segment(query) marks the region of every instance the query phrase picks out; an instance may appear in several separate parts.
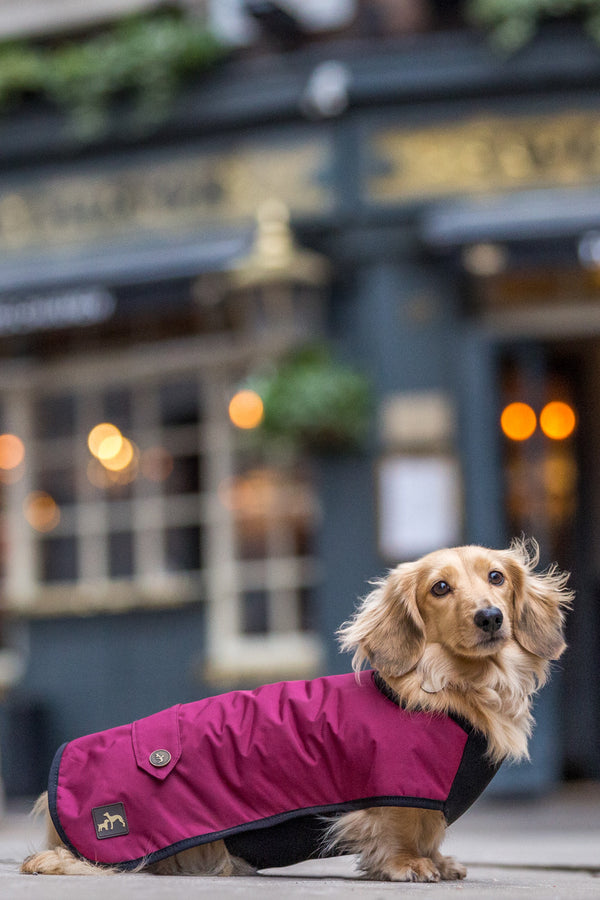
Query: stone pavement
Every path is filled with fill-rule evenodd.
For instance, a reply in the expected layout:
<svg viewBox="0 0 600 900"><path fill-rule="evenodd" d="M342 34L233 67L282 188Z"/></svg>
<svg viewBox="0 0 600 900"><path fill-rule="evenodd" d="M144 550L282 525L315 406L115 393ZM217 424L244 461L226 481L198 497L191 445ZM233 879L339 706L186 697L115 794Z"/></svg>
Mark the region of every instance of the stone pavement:
<svg viewBox="0 0 600 900"><path fill-rule="evenodd" d="M552 898L568 900L600 896L600 783L585 783L565 786L551 795L535 800L482 800L451 828L443 848L460 858L470 869L465 882L431 884L398 884L370 882L357 878L352 858L315 861L249 878L226 879L116 875L109 879L20 876L17 865L23 856L42 845L41 825L32 822L21 804L12 804L0 824L0 897L10 900L21 898L47 900L160 900L200 897L215 900L236 900L240 898L320 898L340 900L349 896L363 900L386 900L394 896L434 897L511 898Z"/></svg>

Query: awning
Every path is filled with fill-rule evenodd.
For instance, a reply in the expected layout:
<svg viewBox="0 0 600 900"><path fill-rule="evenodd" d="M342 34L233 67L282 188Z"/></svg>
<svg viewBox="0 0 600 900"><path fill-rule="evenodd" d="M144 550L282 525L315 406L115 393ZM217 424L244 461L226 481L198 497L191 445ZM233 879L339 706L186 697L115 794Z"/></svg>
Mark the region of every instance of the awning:
<svg viewBox="0 0 600 900"><path fill-rule="evenodd" d="M438 250L451 250L466 244L489 242L542 240L579 237L588 230L600 228L600 187L538 190L441 202L431 207L423 214L420 224L420 237L430 248Z"/></svg>
<svg viewBox="0 0 600 900"><path fill-rule="evenodd" d="M90 285L101 285L107 287L154 282L178 278L193 277L204 272L224 270L234 260L247 255L252 243L252 230L248 229L216 234L188 236L184 239L168 238L137 243L125 240L119 244L99 244L80 250L55 248L38 253L0 258L0 295Z"/></svg>

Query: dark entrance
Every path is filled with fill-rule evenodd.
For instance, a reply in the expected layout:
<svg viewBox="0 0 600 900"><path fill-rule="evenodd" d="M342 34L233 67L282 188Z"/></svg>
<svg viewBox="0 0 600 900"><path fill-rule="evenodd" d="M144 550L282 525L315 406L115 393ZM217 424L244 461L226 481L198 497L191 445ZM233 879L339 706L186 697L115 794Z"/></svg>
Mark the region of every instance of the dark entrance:
<svg viewBox="0 0 600 900"><path fill-rule="evenodd" d="M483 361L482 377L488 401L494 397L493 410L486 409L487 427L495 429L496 441L484 438L489 458L476 448L473 476L481 477L487 468L487 498L499 506L496 540L522 534L534 537L540 543L542 566L556 561L560 567L571 571L576 600L567 625L568 651L556 666L548 700L544 691L540 703L545 709L536 734L543 758L550 747L555 774L568 778L598 778L600 774L600 463L600 289L597 277L576 267L553 270L536 268L480 280L476 287L478 317L477 338L471 337L471 356ZM479 410L486 397L480 388Z"/></svg>

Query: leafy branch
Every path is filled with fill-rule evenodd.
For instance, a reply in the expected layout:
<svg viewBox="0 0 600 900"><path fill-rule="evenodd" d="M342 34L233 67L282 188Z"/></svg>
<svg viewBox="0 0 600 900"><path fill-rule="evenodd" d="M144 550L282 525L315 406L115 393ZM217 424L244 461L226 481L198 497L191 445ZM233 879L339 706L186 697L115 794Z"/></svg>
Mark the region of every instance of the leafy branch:
<svg viewBox="0 0 600 900"><path fill-rule="evenodd" d="M250 386L261 396L264 406L264 416L259 436L269 441L284 442L299 448L323 453L356 450L361 446L366 436L371 406L371 390L369 381L364 374L333 359L328 346L319 344L301 348L282 360L271 372L250 378Z"/></svg>
<svg viewBox="0 0 600 900"><path fill-rule="evenodd" d="M514 52L531 40L541 21L554 18L558 19L575 15L580 16L588 33L600 43L600 0L465 0L465 13L468 20L473 24L490 30L492 41L496 47L505 52Z"/></svg>
<svg viewBox="0 0 600 900"><path fill-rule="evenodd" d="M66 112L73 131L81 138L93 138L105 129L111 104L117 99L128 98L133 100L131 123L133 129L146 129L164 120L183 80L209 67L224 56L225 49L201 21L166 12L126 19L95 35L81 40L70 39L49 47L37 46L29 41L0 45L0 111L19 105L28 97L38 96L51 101Z"/></svg>

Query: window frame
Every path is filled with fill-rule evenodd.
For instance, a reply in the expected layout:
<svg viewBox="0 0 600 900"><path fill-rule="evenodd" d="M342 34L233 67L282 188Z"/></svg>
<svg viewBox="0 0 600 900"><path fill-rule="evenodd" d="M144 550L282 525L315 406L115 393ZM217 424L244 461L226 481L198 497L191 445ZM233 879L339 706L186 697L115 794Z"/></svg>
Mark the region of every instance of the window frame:
<svg viewBox="0 0 600 900"><path fill-rule="evenodd" d="M20 435L29 453L22 478L2 488L5 498L4 525L7 541L4 587L5 608L13 614L29 617L111 613L137 608L162 608L200 601L206 604L207 643L204 676L221 683L247 676L307 676L317 672L322 658L322 644L317 633L302 631L301 615L286 608L285 593L316 588L319 568L314 557L267 557L263 563L272 627L267 634L243 634L243 594L258 584L255 561L238 558L233 516L219 498L219 486L235 475L238 436L227 416L227 402L238 377L257 360L283 352L290 340L271 336L247 346L213 338L188 338L85 357L72 356L50 362L7 361L0 376L0 399L4 412L4 430ZM157 419L147 413L163 383L180 378L196 378L204 417L197 425L181 426L183 430L196 428L196 447L202 468L199 494L145 496L143 486L136 487L129 502L136 561L134 578L109 578L106 571L110 533L109 500L94 498L85 481L85 461L90 455L83 439L90 421L102 421L99 398L108 388L136 387L132 433L152 437L146 423ZM41 584L39 577L39 539L22 514L27 495L37 488L35 467L42 454L54 465L71 454L77 471L76 502L68 508L56 534L75 534L80 546L81 575L76 583ZM163 556L165 526L172 518L176 528L186 521L203 529L204 565L199 572L166 573L157 563ZM73 391L77 404L77 435L39 440L34 427L34 406L41 393ZM315 493L311 515L318 516ZM155 537L147 522L156 522Z"/></svg>

